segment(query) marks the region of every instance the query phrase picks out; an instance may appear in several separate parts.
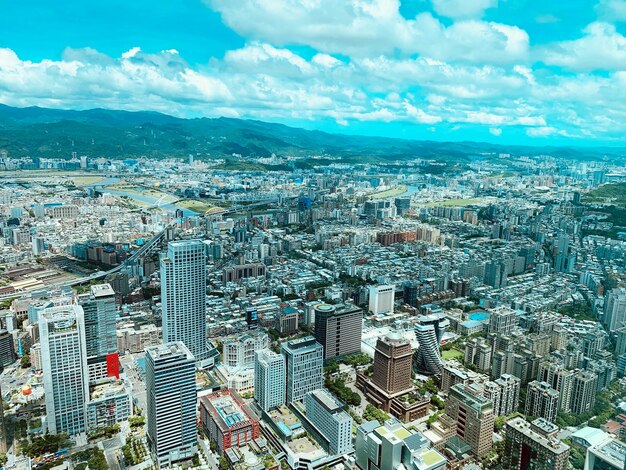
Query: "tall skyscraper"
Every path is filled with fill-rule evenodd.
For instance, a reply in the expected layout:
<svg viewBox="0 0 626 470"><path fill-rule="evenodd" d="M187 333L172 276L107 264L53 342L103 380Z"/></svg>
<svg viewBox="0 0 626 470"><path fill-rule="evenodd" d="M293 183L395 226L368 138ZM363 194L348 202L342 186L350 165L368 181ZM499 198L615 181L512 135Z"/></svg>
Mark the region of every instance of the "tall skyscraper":
<svg viewBox="0 0 626 470"><path fill-rule="evenodd" d="M569 468L569 446L561 442L557 437L560 428L542 418L537 419L530 423L520 416L506 422L505 435L505 450L503 454L503 461L502 468L509 470L524 470L528 469L539 470L565 470Z"/></svg>
<svg viewBox="0 0 626 470"><path fill-rule="evenodd" d="M84 316L82 307L77 304L47 308L40 314L39 321L42 364L47 419L46 423L47 431L52 434L65 433L75 435L86 430L86 404L89 398L89 377L87 363Z"/></svg>
<svg viewBox="0 0 626 470"><path fill-rule="evenodd" d="M449 393L445 406L446 412L457 424L457 434L472 447L472 451L477 457L482 457L489 452L493 444L492 439L495 418L493 411L493 406L490 400L481 395L481 390L471 385L458 384L451 387Z"/></svg>
<svg viewBox="0 0 626 470"><path fill-rule="evenodd" d="M626 288L613 288L606 294L604 304L604 313L603 322L607 329L612 332L622 327L626 326Z"/></svg>
<svg viewBox="0 0 626 470"><path fill-rule="evenodd" d="M146 363L147 417L147 435L151 449L159 466L167 466L174 462L190 458L197 452L196 403L195 359L183 342L177 341L147 348L145 353Z"/></svg>
<svg viewBox="0 0 626 470"><path fill-rule="evenodd" d="M204 244L199 240L169 241L167 253L162 254L160 263L163 336L164 343L182 341L200 364L208 358L206 315L206 254Z"/></svg>
<svg viewBox="0 0 626 470"><path fill-rule="evenodd" d="M267 411L271 409L285 404L286 394L286 375L285 356L274 352L268 349L263 349L256 352L254 393L256 401L262 410Z"/></svg>
<svg viewBox="0 0 626 470"><path fill-rule="evenodd" d="M444 331L443 323L447 321L442 314L431 314L419 317L419 322L415 326L415 332L419 347L416 358L416 367L421 372L434 375L440 375L443 367L443 362L441 358L440 349L439 345Z"/></svg>
<svg viewBox="0 0 626 470"><path fill-rule="evenodd" d="M394 394L404 391L411 390L413 386L411 374L412 350L410 342L402 338L401 335L395 332L391 332L386 336L377 340L374 358L372 380L373 384L388 394Z"/></svg>
<svg viewBox="0 0 626 470"><path fill-rule="evenodd" d="M86 349L90 380L91 383L107 377L119 377L119 361L117 349L115 292L108 283L91 286L90 292L79 296L78 301L84 312Z"/></svg>
<svg viewBox="0 0 626 470"><path fill-rule="evenodd" d="M303 399L307 392L323 387L323 347L311 336L305 337L285 342L281 346L282 352L285 357L287 373L286 397L288 403Z"/></svg>
<svg viewBox="0 0 626 470"><path fill-rule="evenodd" d="M551 387L549 383L545 382L533 381L528 384L525 406L525 415L530 416L539 417L551 422L555 422L558 411L559 392Z"/></svg>
<svg viewBox="0 0 626 470"><path fill-rule="evenodd" d="M353 305L344 305L337 307L327 304L319 304L314 307L315 311L315 338L324 347L324 359L326 360L360 352L361 348L362 322L363 315L361 309Z"/></svg>
<svg viewBox="0 0 626 470"><path fill-rule="evenodd" d="M369 287L369 311L374 314L385 313L393 313L394 307L395 287L392 285L378 285Z"/></svg>
<svg viewBox="0 0 626 470"><path fill-rule="evenodd" d="M558 235L555 242L554 270L557 272L571 273L575 265L576 259L576 254L572 250L569 243L569 237L565 232Z"/></svg>
<svg viewBox="0 0 626 470"><path fill-rule="evenodd" d="M346 454L352 451L352 425L353 421L349 414L344 410L344 405L337 400L327 389L318 389L307 393L305 399L306 418L315 428L321 436L327 450L332 455L341 455Z"/></svg>

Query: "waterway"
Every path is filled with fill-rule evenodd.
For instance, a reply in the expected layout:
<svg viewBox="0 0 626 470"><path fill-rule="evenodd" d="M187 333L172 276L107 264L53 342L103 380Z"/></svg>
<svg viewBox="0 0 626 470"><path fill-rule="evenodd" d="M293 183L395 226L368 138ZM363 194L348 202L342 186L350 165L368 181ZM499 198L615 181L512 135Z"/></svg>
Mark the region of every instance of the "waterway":
<svg viewBox="0 0 626 470"><path fill-rule="evenodd" d="M141 193L136 193L135 191L140 191L142 188L133 188L133 192L108 188L108 187L119 183L120 179L112 177L110 178L105 178L92 187L92 188L102 192L106 192L118 197L124 196L144 204L152 205L156 205L160 198ZM159 208L167 212L173 213L177 210L181 210L183 214L186 218L200 215L196 212L173 203L168 204L160 204Z"/></svg>

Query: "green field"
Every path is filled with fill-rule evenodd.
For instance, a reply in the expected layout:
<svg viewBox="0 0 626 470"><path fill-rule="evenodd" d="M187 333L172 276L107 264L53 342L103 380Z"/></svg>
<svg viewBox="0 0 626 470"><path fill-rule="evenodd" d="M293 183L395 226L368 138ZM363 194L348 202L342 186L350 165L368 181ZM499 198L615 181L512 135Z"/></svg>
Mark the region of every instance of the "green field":
<svg viewBox="0 0 626 470"><path fill-rule="evenodd" d="M452 199L435 202L424 203L424 204L417 203L416 206L427 207L445 206L456 207L463 207L467 206L481 204L485 201L481 198L461 198L459 199Z"/></svg>
<svg viewBox="0 0 626 470"><path fill-rule="evenodd" d="M459 359L463 359L464 357L464 353L456 349L449 349L451 350L446 350L441 352L443 360Z"/></svg>
<svg viewBox="0 0 626 470"><path fill-rule="evenodd" d="M201 214L203 214L210 210L215 208L212 205L199 201L187 199L187 200L178 201L177 205Z"/></svg>
<svg viewBox="0 0 626 470"><path fill-rule="evenodd" d="M399 185L384 191L376 193L371 194L370 197L372 199L385 199L393 197L398 197L405 193L408 189L406 185Z"/></svg>

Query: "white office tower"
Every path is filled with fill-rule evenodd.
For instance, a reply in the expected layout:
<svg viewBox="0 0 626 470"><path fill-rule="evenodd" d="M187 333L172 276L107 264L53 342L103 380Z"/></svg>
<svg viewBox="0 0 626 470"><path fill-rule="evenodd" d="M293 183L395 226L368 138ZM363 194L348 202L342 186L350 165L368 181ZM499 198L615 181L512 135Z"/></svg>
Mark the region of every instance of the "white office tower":
<svg viewBox="0 0 626 470"><path fill-rule="evenodd" d="M626 325L626 288L613 288L607 294L604 303L604 314L603 323L611 333L612 332Z"/></svg>
<svg viewBox="0 0 626 470"><path fill-rule="evenodd" d="M393 313L394 307L394 303L395 287L392 285L378 285L369 287L369 311L374 314L387 313Z"/></svg>
<svg viewBox="0 0 626 470"><path fill-rule="evenodd" d="M201 366L208 358L206 327L206 253L204 244L199 240L169 241L167 252L162 254L160 261L163 343L182 341L192 353Z"/></svg>
<svg viewBox="0 0 626 470"><path fill-rule="evenodd" d="M323 447L332 455L341 455L346 454L352 451L352 427L353 421L349 414L344 410L344 405L340 402L326 389L320 389L309 392L305 397L306 418L315 428L322 437L323 441Z"/></svg>
<svg viewBox="0 0 626 470"><path fill-rule="evenodd" d="M42 237L33 237L32 240L32 251L33 255L37 256L41 254L45 251L45 239Z"/></svg>
<svg viewBox="0 0 626 470"><path fill-rule="evenodd" d="M175 462L193 457L197 451L196 406L195 359L183 342L179 341L155 346L146 349L145 356L146 362L147 418L148 427L147 435L151 450L159 467L168 466Z"/></svg>
<svg viewBox="0 0 626 470"><path fill-rule="evenodd" d="M73 436L86 430L86 404L89 398L89 378L88 373L83 309L77 304L46 308L39 316L40 339L43 375L46 412L47 417L46 426L49 434L66 433Z"/></svg>
<svg viewBox="0 0 626 470"><path fill-rule="evenodd" d="M286 374L285 357L268 349L263 349L256 352L254 393L256 401L262 410L267 411L285 404L286 384Z"/></svg>
<svg viewBox="0 0 626 470"><path fill-rule="evenodd" d="M445 316L442 315L433 314L420 317L419 323L415 324L415 332L419 347L416 359L416 366L419 371L427 374L436 375L440 375L443 368L443 362L441 357L439 345L444 331Z"/></svg>
<svg viewBox="0 0 626 470"><path fill-rule="evenodd" d="M306 337L293 340L282 343L281 348L286 361L287 377L286 396L288 404L295 401L304 399L306 393L323 387L323 347L311 336Z"/></svg>

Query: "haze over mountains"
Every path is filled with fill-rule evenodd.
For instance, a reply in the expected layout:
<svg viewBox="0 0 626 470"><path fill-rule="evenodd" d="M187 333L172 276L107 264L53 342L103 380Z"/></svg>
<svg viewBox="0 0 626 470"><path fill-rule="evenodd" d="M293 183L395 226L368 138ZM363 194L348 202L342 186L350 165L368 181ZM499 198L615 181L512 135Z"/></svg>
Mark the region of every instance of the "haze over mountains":
<svg viewBox="0 0 626 470"><path fill-rule="evenodd" d="M245 157L268 157L273 153L279 155L330 155L351 163L397 160L411 160L417 158L433 159L448 162L460 162L476 155L491 155L496 157L501 153L532 156L550 154L555 156L581 159L624 158L626 148L596 147L554 147L506 146L476 142L444 142L407 140L392 138L335 134L296 128L274 123L230 118L204 118L184 119L154 112L135 112L101 109L94 109L81 111L52 109L36 107L18 108L0 104L0 148L8 151L10 156L69 157L73 151L82 154L112 158L138 157L143 156L159 158L197 154L215 157L231 157L235 154Z"/></svg>

